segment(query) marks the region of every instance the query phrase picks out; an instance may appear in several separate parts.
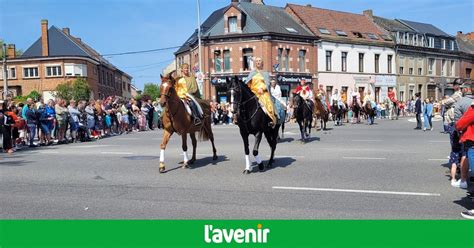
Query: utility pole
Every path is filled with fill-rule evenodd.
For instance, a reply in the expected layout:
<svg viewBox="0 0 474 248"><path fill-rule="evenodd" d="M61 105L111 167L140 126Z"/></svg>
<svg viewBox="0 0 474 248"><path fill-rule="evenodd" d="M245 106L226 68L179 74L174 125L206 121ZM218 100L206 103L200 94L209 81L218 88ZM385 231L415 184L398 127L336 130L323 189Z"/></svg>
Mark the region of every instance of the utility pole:
<svg viewBox="0 0 474 248"><path fill-rule="evenodd" d="M200 13L200 0L197 0L197 5L198 31L198 65L199 69L198 74L198 87L201 94L202 95L203 94L202 89L203 91L203 82L202 63L202 58L201 39L201 32Z"/></svg>
<svg viewBox="0 0 474 248"><path fill-rule="evenodd" d="M6 100L8 95L8 77L7 60L7 46L4 42L3 47L3 57L4 55L3 62L3 71L4 85L3 90L4 88L4 100Z"/></svg>

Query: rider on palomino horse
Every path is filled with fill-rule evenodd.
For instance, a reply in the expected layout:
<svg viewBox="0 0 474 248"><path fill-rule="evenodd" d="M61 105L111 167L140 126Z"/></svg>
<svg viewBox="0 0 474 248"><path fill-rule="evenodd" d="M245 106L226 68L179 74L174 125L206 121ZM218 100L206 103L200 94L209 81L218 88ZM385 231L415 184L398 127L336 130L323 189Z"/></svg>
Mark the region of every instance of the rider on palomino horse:
<svg viewBox="0 0 474 248"><path fill-rule="evenodd" d="M275 100L275 98L270 95L270 78L268 72L263 70L263 62L261 58L255 58L255 63L256 69L250 72L250 73L246 79L246 83L250 89L257 97L261 105L263 110L272 121L268 124L272 126L270 127L275 127L279 121L284 121L281 114L284 110L281 106L280 102Z"/></svg>
<svg viewBox="0 0 474 248"><path fill-rule="evenodd" d="M194 76L190 74L189 68L188 64L185 63L181 65L181 69L182 77L178 79L177 83L175 87L178 95L181 100L186 104L186 108L189 114L191 114L194 120L194 123L196 126L201 124L201 120L203 117L203 111L196 99L200 99L200 94L196 80Z"/></svg>
<svg viewBox="0 0 474 248"><path fill-rule="evenodd" d="M318 91L317 96L321 101L326 111L329 112L330 110L329 105L327 101L329 100L322 84L319 84L319 88Z"/></svg>

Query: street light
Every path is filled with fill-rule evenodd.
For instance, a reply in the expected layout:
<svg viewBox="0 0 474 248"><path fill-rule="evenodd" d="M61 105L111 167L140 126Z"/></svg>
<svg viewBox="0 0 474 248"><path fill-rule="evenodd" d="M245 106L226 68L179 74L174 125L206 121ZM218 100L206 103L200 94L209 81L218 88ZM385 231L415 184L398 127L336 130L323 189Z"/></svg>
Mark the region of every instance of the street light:
<svg viewBox="0 0 474 248"><path fill-rule="evenodd" d="M6 43L3 43L3 62L4 86L4 98L6 101L8 94L8 77L7 60L7 48Z"/></svg>

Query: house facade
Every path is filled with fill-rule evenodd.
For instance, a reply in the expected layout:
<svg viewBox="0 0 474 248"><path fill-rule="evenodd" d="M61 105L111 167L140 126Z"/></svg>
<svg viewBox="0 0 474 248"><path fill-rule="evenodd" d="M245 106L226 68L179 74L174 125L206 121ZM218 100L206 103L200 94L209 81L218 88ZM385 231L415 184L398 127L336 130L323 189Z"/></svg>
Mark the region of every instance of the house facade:
<svg viewBox="0 0 474 248"><path fill-rule="evenodd" d="M42 94L44 99L53 99L56 87L62 83L74 81L78 78L84 79L88 84L91 90L91 98L97 99L112 95L123 96L130 96L130 84L132 77L124 72L118 69L106 60L98 53L79 38L70 35L70 29L66 28L60 29L54 26L48 27L48 20L41 20L41 37L33 44L19 57L15 57L15 46L10 44L8 48L7 59L9 94L13 96L27 95L34 90ZM0 80L3 79L3 69L0 65ZM3 94L3 84L0 89Z"/></svg>

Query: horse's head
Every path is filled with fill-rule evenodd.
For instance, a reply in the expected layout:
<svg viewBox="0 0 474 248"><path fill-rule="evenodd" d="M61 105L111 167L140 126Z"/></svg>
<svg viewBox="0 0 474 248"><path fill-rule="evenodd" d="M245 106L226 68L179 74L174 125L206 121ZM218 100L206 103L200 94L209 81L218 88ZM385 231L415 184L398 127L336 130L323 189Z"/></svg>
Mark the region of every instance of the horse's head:
<svg viewBox="0 0 474 248"><path fill-rule="evenodd" d="M238 77L234 76L235 77L227 77L226 80L227 85L228 83L230 94L230 110L234 115L238 112L241 101L242 90L241 83Z"/></svg>
<svg viewBox="0 0 474 248"><path fill-rule="evenodd" d="M295 93L293 98L294 100L295 105L297 108L301 105L303 101L303 97L299 94Z"/></svg>
<svg viewBox="0 0 474 248"><path fill-rule="evenodd" d="M172 72L165 76L165 77L161 75L161 80L160 93L161 91L160 101L159 101L161 106L165 107L166 104L171 95L174 90L175 80L172 74L174 73Z"/></svg>

